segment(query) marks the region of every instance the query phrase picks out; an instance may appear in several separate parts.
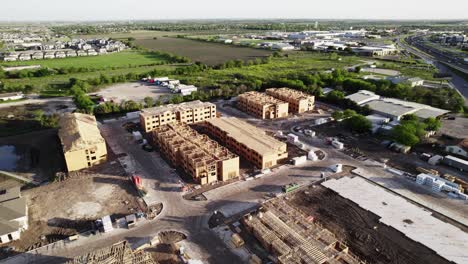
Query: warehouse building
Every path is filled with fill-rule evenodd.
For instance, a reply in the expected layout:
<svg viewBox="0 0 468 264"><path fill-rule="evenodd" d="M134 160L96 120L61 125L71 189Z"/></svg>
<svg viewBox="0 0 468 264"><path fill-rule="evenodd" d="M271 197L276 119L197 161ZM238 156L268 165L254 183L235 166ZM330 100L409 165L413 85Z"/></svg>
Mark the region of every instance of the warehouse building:
<svg viewBox="0 0 468 264"><path fill-rule="evenodd" d="M238 96L237 101L237 106L242 110L262 119L272 119L286 117L288 116L288 103L277 99L269 95L253 91L244 93Z"/></svg>
<svg viewBox="0 0 468 264"><path fill-rule="evenodd" d="M287 147L286 143L281 142L269 136L262 130L239 119L231 117L232 118L218 118L207 120L205 124L207 132L232 151L254 164L257 168L262 169L270 168L278 163L278 161L288 157Z"/></svg>
<svg viewBox="0 0 468 264"><path fill-rule="evenodd" d="M200 100L178 104L173 104L162 106L145 109L142 110L140 114L140 122L146 133L149 132L162 125L180 122L190 124L204 121L205 120L216 117L216 105L208 102L202 102Z"/></svg>
<svg viewBox="0 0 468 264"><path fill-rule="evenodd" d="M153 132L153 137L154 141L160 148L161 153L167 157L174 166L182 167L186 173L190 175L196 182L202 185L218 181L223 181L234 178L239 176L239 157L209 138L207 135L200 134L185 124L168 124L157 127Z"/></svg>
<svg viewBox="0 0 468 264"><path fill-rule="evenodd" d="M58 134L61 142L68 171L74 171L90 167L94 165L99 164L106 161L107 155L106 144L98 129L96 120L94 116L80 113L66 113L60 118L59 123L60 128Z"/></svg>
<svg viewBox="0 0 468 264"><path fill-rule="evenodd" d="M421 119L426 119L430 117L436 118L451 112L446 110L433 107L427 105L403 100L394 98L387 98L381 97L373 92L365 90L361 90L356 93L347 96L346 98L352 101L361 106L368 105L373 112L373 113L399 121L404 115L413 114Z"/></svg>
<svg viewBox="0 0 468 264"><path fill-rule="evenodd" d="M278 99L283 101L288 102L288 109L290 113L304 113L302 112L312 111L314 107L315 97L307 94L303 92L295 90L288 88L271 88L266 90L266 94L274 97Z"/></svg>

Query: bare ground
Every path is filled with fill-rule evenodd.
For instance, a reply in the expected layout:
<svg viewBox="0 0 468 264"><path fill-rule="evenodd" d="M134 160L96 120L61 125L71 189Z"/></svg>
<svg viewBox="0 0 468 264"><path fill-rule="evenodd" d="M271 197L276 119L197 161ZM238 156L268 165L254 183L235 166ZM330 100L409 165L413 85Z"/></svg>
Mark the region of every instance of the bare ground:
<svg viewBox="0 0 468 264"><path fill-rule="evenodd" d="M289 201L291 205L295 206L305 213L314 217L317 221L336 235L338 239L343 241L350 247L350 251L370 263L390 263L401 264L406 263L419 264L451 263L426 247L406 237L395 229L379 223L378 216L361 208L357 205L332 191L319 185L313 185L305 191L298 192L292 195Z"/></svg>

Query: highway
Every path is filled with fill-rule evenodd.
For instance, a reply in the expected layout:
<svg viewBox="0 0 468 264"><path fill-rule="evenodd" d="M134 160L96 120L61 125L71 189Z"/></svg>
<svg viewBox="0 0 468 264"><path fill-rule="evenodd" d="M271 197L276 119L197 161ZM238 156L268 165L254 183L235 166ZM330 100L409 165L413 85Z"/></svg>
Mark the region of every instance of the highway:
<svg viewBox="0 0 468 264"><path fill-rule="evenodd" d="M436 52L432 49L430 49L417 42L416 40L410 42L411 45L405 43L398 39L397 43L401 47L424 60L426 63L431 64L438 68L441 73L446 73L452 76L451 84L454 87L465 97L465 100L468 100L468 82L458 73L453 68L468 75L468 66L462 63L458 62L454 63L453 61L454 59L445 54L440 52Z"/></svg>

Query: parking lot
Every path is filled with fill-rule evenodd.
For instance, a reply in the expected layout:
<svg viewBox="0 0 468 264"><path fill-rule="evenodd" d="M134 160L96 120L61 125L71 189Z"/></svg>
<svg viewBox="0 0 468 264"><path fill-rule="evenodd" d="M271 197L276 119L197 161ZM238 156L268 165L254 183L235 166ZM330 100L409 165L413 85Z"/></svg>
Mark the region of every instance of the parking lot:
<svg viewBox="0 0 468 264"><path fill-rule="evenodd" d="M115 102L118 102L131 100L135 101L140 102L146 97L150 97L156 100L159 99L167 99L173 95L169 89L167 88L148 83L140 82L133 82L127 83L115 84L103 89L96 93L97 94L103 97L107 100L111 100Z"/></svg>

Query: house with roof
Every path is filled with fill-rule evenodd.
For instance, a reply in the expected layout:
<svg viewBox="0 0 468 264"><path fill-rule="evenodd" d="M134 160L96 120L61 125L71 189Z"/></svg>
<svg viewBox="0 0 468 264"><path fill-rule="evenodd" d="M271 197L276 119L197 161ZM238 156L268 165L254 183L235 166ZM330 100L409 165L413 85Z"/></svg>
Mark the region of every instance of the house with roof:
<svg viewBox="0 0 468 264"><path fill-rule="evenodd" d="M462 140L457 144L455 145L448 145L445 147L445 151L449 153L468 158L468 138L466 138Z"/></svg>
<svg viewBox="0 0 468 264"><path fill-rule="evenodd" d="M28 211L25 198L21 197L20 191L20 187L15 187L10 189L0 191L0 244L8 243L15 240L19 239L21 232L28 228Z"/></svg>

